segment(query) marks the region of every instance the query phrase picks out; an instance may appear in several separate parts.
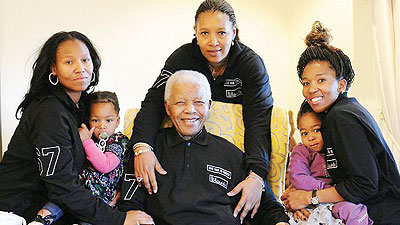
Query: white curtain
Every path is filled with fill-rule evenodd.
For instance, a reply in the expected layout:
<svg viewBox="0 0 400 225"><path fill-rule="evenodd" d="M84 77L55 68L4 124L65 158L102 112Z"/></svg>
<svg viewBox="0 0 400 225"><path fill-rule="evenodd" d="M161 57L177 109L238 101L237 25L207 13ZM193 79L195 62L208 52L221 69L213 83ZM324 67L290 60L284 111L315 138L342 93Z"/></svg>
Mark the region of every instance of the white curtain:
<svg viewBox="0 0 400 225"><path fill-rule="evenodd" d="M380 100L379 107L379 111L380 117L378 122L381 128L387 142L390 147L398 165L400 165L400 0L372 0L373 31L374 39L376 73L378 86L378 96Z"/></svg>

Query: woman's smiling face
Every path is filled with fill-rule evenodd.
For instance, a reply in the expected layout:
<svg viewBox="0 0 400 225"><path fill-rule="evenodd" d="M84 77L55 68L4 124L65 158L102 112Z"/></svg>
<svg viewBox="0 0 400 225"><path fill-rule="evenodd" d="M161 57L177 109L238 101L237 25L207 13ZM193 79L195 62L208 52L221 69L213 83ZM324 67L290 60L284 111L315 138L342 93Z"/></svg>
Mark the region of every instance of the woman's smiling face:
<svg viewBox="0 0 400 225"><path fill-rule="evenodd" d="M303 72L301 82L303 86L303 95L306 99L312 108L316 113L326 112L336 100L341 92L345 90L347 84L345 79L338 80L336 76L336 72L332 69L329 62L325 61L313 61L308 63Z"/></svg>

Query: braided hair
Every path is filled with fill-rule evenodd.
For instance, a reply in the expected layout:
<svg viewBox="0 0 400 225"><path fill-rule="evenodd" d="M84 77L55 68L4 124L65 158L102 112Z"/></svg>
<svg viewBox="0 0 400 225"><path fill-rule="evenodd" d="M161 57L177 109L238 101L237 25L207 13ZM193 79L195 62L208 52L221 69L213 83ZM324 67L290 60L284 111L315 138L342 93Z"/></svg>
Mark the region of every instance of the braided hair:
<svg viewBox="0 0 400 225"><path fill-rule="evenodd" d="M230 4L227 1L223 0L206 0L201 3L196 12L195 17L195 24L197 23L197 19L201 13L210 11L213 12L220 12L227 15L229 19L230 22L232 23L233 27L236 27L236 34L235 39L239 41L239 36L238 34L239 30L236 23L236 18L234 10Z"/></svg>
<svg viewBox="0 0 400 225"><path fill-rule="evenodd" d="M120 110L119 102L117 96L114 92L106 91L98 91L90 94L89 94L88 98L89 104L88 110L90 110L91 105L97 103L112 103L117 114L119 114ZM88 116L90 113L89 111Z"/></svg>
<svg viewBox="0 0 400 225"><path fill-rule="evenodd" d="M345 54L340 49L330 45L332 37L328 29L324 27L319 21L315 21L312 27L312 31L306 36L305 43L307 46L306 50L302 53L300 57L298 62L297 69L298 76L300 81L302 80L302 75L305 68L310 62L317 61L324 61L329 62L331 69L335 71L337 80L344 79L346 80L347 84L345 91L347 92L351 85L354 79L355 75L349 57Z"/></svg>

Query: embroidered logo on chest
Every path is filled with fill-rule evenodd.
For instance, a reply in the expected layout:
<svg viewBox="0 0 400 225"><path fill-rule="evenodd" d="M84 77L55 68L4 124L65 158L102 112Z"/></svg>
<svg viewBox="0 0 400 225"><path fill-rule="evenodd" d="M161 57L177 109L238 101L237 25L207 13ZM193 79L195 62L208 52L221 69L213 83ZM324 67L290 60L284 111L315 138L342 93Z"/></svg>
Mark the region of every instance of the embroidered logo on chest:
<svg viewBox="0 0 400 225"><path fill-rule="evenodd" d="M229 181L232 177L232 172L217 166L211 165L207 165L207 170L210 174L209 175L209 182L219 185L227 189L229 184Z"/></svg>
<svg viewBox="0 0 400 225"><path fill-rule="evenodd" d="M234 88L232 89L227 89L226 92L226 97L229 98L235 98L242 95L242 80L238 78L234 78L236 79L225 79L224 87L230 88Z"/></svg>
<svg viewBox="0 0 400 225"><path fill-rule="evenodd" d="M225 79L225 81L224 86L227 87L235 87L240 86L241 88L242 84L242 80L238 78L234 78L236 79Z"/></svg>
<svg viewBox="0 0 400 225"><path fill-rule="evenodd" d="M326 159L327 167L328 171L330 169L334 169L338 168L337 158L336 160L334 153L333 148L329 147L328 146L326 153Z"/></svg>
<svg viewBox="0 0 400 225"><path fill-rule="evenodd" d="M239 96L243 95L243 94L240 86L239 88L232 90L226 90L226 97L229 98L235 98Z"/></svg>

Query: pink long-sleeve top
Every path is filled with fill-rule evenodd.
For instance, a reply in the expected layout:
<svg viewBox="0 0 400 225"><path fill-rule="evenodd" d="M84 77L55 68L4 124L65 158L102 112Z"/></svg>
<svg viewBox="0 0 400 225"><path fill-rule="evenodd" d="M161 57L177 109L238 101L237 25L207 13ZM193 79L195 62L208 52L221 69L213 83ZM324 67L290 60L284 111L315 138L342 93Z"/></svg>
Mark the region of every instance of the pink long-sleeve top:
<svg viewBox="0 0 400 225"><path fill-rule="evenodd" d="M101 173L108 173L114 169L120 164L120 160L114 153L110 152L104 152L104 153L97 147L95 143L92 139L88 139L82 143L86 153L86 157L91 163L94 168Z"/></svg>

